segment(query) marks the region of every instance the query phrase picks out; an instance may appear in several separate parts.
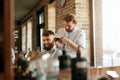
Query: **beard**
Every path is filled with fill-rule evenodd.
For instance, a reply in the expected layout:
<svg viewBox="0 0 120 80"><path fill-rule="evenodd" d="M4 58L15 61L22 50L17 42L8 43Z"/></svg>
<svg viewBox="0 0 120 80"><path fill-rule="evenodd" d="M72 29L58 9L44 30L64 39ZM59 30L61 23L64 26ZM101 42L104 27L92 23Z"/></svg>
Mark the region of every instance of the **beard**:
<svg viewBox="0 0 120 80"><path fill-rule="evenodd" d="M73 30L66 29L67 32L71 32Z"/></svg>
<svg viewBox="0 0 120 80"><path fill-rule="evenodd" d="M45 46L44 44L44 49L48 51L52 49L54 45L54 43L50 43L52 44L49 44L49 46Z"/></svg>
<svg viewBox="0 0 120 80"><path fill-rule="evenodd" d="M72 29L68 29L66 28L64 29L68 32L72 32L74 28L74 27Z"/></svg>

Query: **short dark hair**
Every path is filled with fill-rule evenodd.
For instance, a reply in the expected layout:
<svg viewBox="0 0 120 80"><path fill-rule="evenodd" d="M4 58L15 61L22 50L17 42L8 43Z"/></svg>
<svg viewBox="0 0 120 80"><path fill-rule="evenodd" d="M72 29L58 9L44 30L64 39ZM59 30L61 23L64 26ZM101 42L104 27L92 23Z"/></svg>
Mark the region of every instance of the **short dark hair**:
<svg viewBox="0 0 120 80"><path fill-rule="evenodd" d="M47 30L43 32L43 36L55 35L54 34L54 32L50 30Z"/></svg>
<svg viewBox="0 0 120 80"><path fill-rule="evenodd" d="M74 24L77 24L77 18L74 14L70 13L68 13L68 15L67 13L63 19L64 20L67 22L73 21Z"/></svg>

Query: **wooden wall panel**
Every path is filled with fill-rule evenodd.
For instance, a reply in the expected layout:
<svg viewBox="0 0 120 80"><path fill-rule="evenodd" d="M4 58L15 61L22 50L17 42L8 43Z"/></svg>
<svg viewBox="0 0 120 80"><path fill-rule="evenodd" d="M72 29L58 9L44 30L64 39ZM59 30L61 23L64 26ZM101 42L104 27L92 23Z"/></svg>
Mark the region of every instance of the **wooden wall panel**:
<svg viewBox="0 0 120 80"><path fill-rule="evenodd" d="M4 18L3 16L4 20L4 23L3 21L4 25L4 31L3 29L4 33L3 36L4 34L4 80L14 80L13 73L12 61L11 56L11 41L12 43L11 38L11 29L14 25L12 24L14 24L14 20L13 16L14 8L13 9L14 3L13 4L14 0L3 0L4 2Z"/></svg>

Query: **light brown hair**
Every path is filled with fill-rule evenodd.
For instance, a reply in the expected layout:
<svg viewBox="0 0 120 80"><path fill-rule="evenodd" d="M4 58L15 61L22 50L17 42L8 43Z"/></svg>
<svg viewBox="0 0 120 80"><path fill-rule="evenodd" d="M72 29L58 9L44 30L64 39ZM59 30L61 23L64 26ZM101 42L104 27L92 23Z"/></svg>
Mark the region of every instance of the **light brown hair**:
<svg viewBox="0 0 120 80"><path fill-rule="evenodd" d="M73 21L74 24L77 24L77 18L74 14L70 13L68 13L68 15L67 13L63 19L64 20L67 22Z"/></svg>

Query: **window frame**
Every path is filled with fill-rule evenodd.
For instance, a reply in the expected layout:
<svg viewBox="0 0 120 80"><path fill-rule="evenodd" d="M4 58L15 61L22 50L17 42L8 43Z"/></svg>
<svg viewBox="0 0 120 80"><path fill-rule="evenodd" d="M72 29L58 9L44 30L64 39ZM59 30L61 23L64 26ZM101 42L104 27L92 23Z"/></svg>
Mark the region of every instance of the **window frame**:
<svg viewBox="0 0 120 80"><path fill-rule="evenodd" d="M36 34L37 38L36 36L36 41L37 45L36 43L37 49L37 51L42 51L43 50L42 41L42 36L41 36L44 31L45 27L45 18L44 5L39 11L38 10L36 14L37 16L37 21L36 32L37 32ZM39 17L42 13L43 15L43 23L38 23L40 22Z"/></svg>

